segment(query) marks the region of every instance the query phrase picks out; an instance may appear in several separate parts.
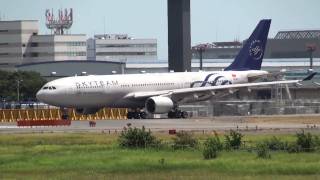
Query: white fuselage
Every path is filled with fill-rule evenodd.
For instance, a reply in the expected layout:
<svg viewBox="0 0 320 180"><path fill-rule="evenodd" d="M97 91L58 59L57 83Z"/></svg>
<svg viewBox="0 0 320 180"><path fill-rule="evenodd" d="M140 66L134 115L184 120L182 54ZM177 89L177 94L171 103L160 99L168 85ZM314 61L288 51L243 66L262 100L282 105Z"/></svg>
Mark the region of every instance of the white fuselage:
<svg viewBox="0 0 320 180"><path fill-rule="evenodd" d="M79 76L63 78L52 81L43 86L43 87L37 94L38 99L48 104L63 107L74 107L78 108L93 107L140 107L144 105L144 102L135 101L125 98L128 94L138 92L150 92L162 90L178 89L205 86L217 86L221 85L247 83L248 81L248 77L262 75L267 73L266 71L254 70L248 71L228 71L206 72L193 72L171 73L143 74L115 75L99 75Z"/></svg>

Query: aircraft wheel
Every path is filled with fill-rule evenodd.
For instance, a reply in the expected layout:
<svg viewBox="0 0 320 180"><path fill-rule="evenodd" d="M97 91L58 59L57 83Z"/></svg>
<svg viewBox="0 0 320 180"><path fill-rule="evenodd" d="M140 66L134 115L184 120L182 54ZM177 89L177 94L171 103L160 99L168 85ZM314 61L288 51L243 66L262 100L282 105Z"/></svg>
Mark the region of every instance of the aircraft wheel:
<svg viewBox="0 0 320 180"><path fill-rule="evenodd" d="M175 112L174 111L170 111L168 114L168 118L173 119L171 118L175 118Z"/></svg>
<svg viewBox="0 0 320 180"><path fill-rule="evenodd" d="M188 118L188 112L184 111L181 113L181 117L185 119Z"/></svg>
<svg viewBox="0 0 320 180"><path fill-rule="evenodd" d="M182 116L182 112L180 110L176 110L178 111L175 111L175 118L176 118L180 119Z"/></svg>
<svg viewBox="0 0 320 180"><path fill-rule="evenodd" d="M133 119L134 117L133 113L134 114L133 112L128 112L127 115L127 119Z"/></svg>
<svg viewBox="0 0 320 180"><path fill-rule="evenodd" d="M145 112L141 112L140 115L141 120L142 119L146 119L147 117L147 113Z"/></svg>
<svg viewBox="0 0 320 180"><path fill-rule="evenodd" d="M140 118L140 113L139 112L135 112L134 115L134 119L140 119L141 117Z"/></svg>

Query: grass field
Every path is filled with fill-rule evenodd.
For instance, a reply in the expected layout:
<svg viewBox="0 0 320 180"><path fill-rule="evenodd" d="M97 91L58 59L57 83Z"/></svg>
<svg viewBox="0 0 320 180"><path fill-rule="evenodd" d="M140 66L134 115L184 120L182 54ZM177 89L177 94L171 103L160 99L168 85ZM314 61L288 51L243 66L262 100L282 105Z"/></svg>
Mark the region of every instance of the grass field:
<svg viewBox="0 0 320 180"><path fill-rule="evenodd" d="M218 158L213 160L205 160L203 159L201 150L197 150L175 151L169 148L158 150L153 149L133 150L122 149L117 146L117 137L114 135L96 134L40 134L0 135L0 179L305 179L320 179L320 152L310 153L289 154L285 152L274 152L271 159L259 159L254 152L241 151L233 152L222 152ZM264 139L266 135L246 135L246 140L253 141ZM283 139L294 141L294 135L278 135ZM162 139L169 140L171 137L160 135Z"/></svg>

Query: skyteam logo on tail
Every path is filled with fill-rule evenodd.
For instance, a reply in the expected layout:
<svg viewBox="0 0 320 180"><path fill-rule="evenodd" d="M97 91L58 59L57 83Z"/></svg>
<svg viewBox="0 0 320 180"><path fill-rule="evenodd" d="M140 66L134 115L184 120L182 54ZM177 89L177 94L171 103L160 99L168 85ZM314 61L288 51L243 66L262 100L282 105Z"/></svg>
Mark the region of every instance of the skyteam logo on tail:
<svg viewBox="0 0 320 180"><path fill-rule="evenodd" d="M228 67L223 70L228 71L232 70L236 71L255 70L260 70L261 68L262 61L264 54L267 41L268 34L270 26L271 20L267 19L265 19L260 21L251 35L245 43L233 62Z"/></svg>
<svg viewBox="0 0 320 180"><path fill-rule="evenodd" d="M260 40L255 40L251 42L249 50L249 53L252 58L256 60L260 60L262 58L263 54L263 49L262 44Z"/></svg>

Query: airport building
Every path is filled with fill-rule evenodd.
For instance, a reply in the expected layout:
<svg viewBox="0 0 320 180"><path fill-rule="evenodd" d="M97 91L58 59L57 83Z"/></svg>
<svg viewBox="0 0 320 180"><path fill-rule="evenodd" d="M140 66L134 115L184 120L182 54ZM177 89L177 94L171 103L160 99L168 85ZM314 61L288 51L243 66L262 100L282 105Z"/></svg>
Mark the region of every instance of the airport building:
<svg viewBox="0 0 320 180"><path fill-rule="evenodd" d="M125 63L119 62L97 61L84 61L70 60L65 61L57 61L41 62L18 65L16 69L23 71L32 71L40 73L41 76L49 80L57 79L58 78L71 76L90 75L95 75L118 74L123 74L125 70Z"/></svg>
<svg viewBox="0 0 320 180"><path fill-rule="evenodd" d="M129 61L140 61L142 60L153 61L157 60L157 39L137 39L129 37L127 34L104 34L102 35L96 35L92 38L88 39L87 44L87 60L110 61L126 62Z"/></svg>
<svg viewBox="0 0 320 180"><path fill-rule="evenodd" d="M199 59L199 52L200 48L203 48L203 55L202 53L203 59L233 59L238 53L242 47L242 42L236 41L232 41L234 42L217 42L202 44L197 45L192 48L192 59Z"/></svg>
<svg viewBox="0 0 320 180"><path fill-rule="evenodd" d="M309 48L312 47L316 49L313 49L313 56L319 58L320 56L320 30L303 30L301 31L279 31L273 39L269 39L267 44L265 57L268 58L302 58L309 57L310 53Z"/></svg>
<svg viewBox="0 0 320 180"><path fill-rule="evenodd" d="M0 69L13 69L17 65L29 63L50 61L73 60L86 60L86 35L78 34L80 35L68 35L70 34L57 35L53 34L49 35L38 35L38 21L34 20L21 20L17 21L0 21Z"/></svg>
<svg viewBox="0 0 320 180"><path fill-rule="evenodd" d="M267 43L265 55L264 57L268 59L273 58L310 58L310 47L314 47L313 52L313 57L320 58L320 30L295 30L293 31L279 31L274 38L270 38ZM233 58L237 55L241 48L243 43L244 42L234 41L232 42L217 42L202 44L197 45L192 48L192 54L193 59L199 59L199 51L200 47L204 48L203 53L203 59L226 59Z"/></svg>
<svg viewBox="0 0 320 180"><path fill-rule="evenodd" d="M30 55L26 53L29 45L30 46L31 37L38 34L38 21L28 20L23 20L19 21L0 21L0 68L13 68L15 65L20 64Z"/></svg>
<svg viewBox="0 0 320 180"><path fill-rule="evenodd" d="M39 62L54 61L77 60L86 60L86 35L39 35L35 36L32 36L31 39L30 47L27 52L32 56L22 63L30 63Z"/></svg>

